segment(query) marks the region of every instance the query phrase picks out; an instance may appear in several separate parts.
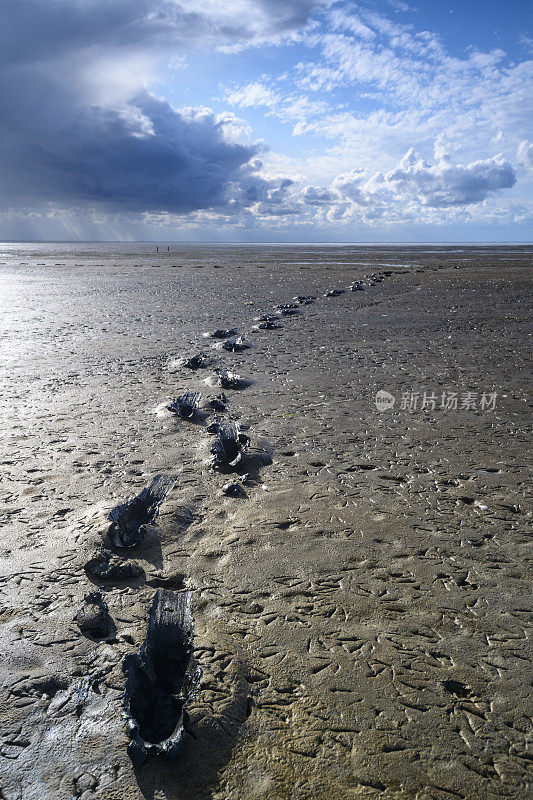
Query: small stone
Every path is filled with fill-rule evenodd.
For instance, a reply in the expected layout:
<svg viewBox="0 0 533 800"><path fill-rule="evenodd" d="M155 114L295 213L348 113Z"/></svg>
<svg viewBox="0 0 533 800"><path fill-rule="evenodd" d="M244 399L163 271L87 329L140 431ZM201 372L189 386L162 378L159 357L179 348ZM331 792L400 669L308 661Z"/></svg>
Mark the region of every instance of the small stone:
<svg viewBox="0 0 533 800"><path fill-rule="evenodd" d="M226 495L232 497L241 497L245 495L244 489L239 481L232 481L225 484L222 488L222 492Z"/></svg>

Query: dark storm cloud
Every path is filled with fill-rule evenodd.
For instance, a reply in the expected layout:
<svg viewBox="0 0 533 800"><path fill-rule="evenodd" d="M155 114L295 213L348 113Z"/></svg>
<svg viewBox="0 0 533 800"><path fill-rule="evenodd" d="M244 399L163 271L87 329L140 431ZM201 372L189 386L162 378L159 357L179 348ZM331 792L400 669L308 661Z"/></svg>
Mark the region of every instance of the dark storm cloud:
<svg viewBox="0 0 533 800"><path fill-rule="evenodd" d="M250 0L241 4L237 13L232 13L232 3L228 0L225 10L211 0L105 0L1 0L0 59L5 63L32 61L51 56L56 57L77 49L95 45L107 47L154 46L165 43L184 45L208 38L215 44L222 45L259 40L264 40L296 31L306 23L312 10L323 4L325 0Z"/></svg>
<svg viewBox="0 0 533 800"><path fill-rule="evenodd" d="M80 108L54 125L47 115L49 108L39 108L35 119L27 122L24 135L5 136L0 139L0 152L4 163L2 187L5 204L17 197L20 203L27 205L34 201L66 202L76 204L85 201L133 211L155 210L183 213L205 208L220 208L228 202L232 183L246 179L260 185L261 181L252 173L257 147L229 143L223 139L221 126L210 112L184 113L176 111L167 103L146 93L133 99L126 109Z"/></svg>
<svg viewBox="0 0 533 800"><path fill-rule="evenodd" d="M132 211L166 211L181 213L202 209L235 210L269 191L264 181L254 174L257 146L228 142L222 125L210 111L178 111L143 88L143 62L150 63L156 49L174 53L206 41L212 46L230 46L277 39L303 25L319 0L244 0L239 14L208 0L181 2L157 0L2 0L0 7L0 206L6 208L50 201L59 204L97 204Z"/></svg>

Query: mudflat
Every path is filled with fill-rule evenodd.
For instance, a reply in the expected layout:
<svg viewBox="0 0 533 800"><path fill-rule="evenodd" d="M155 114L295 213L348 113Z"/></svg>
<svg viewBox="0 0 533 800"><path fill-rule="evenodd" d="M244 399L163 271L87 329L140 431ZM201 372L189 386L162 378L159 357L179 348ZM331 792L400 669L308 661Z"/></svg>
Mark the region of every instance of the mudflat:
<svg viewBox="0 0 533 800"><path fill-rule="evenodd" d="M0 796L8 800L295 800L375 798L382 800L526 800L531 762L531 573L527 540L531 521L527 453L530 419L531 247L406 246L166 247L131 245L1 245L2 320L0 618ZM137 770L130 759L122 706L126 679L122 663L142 646L156 590L191 593L194 618L194 656L202 672L198 694L188 705L182 753L174 758L150 754ZM158 475L168 476L137 546L124 552L109 539L110 513L141 493ZM213 470L214 418L234 423L244 437L240 461ZM90 572L101 547L115 566L133 559L137 571ZM100 589L109 617L94 619L99 603L80 614L86 596ZM186 392L202 392L182 416L167 407ZM241 375L237 388L221 389L218 369ZM201 352L206 356L196 369L183 363ZM264 315L272 315L272 326L260 327Z"/></svg>

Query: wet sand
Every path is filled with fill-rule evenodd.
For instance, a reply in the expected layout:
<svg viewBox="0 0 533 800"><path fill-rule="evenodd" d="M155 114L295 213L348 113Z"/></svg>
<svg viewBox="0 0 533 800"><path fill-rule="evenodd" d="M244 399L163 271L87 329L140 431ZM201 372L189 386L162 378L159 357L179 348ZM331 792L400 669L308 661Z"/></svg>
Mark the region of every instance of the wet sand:
<svg viewBox="0 0 533 800"><path fill-rule="evenodd" d="M0 567L0 783L5 800L206 800L378 798L382 800L519 800L528 796L527 772L531 764L530 599L528 464L531 247L173 247L169 255L150 245L99 246L11 245L0 248L2 292L2 495ZM174 761L152 757L136 772L127 754L128 739L121 715L124 657L137 651L145 636L148 610L156 587L193 591L196 655L203 672L198 700L191 706L184 753ZM106 642L84 637L73 619L86 593L95 590L83 567L106 538L109 510L141 491L158 472L178 476L145 545L133 555L146 575L136 581L107 583L104 594L114 626ZM213 383L216 366L232 369L248 381L246 388L227 391L229 416L246 426L251 443L245 464L253 479L239 499L221 493L228 476L211 470L210 399L222 390ZM254 331L255 318L298 295L314 294L317 301L282 319L278 329ZM194 421L181 420L165 408L182 391L203 391L202 412ZM243 353L228 353L202 334L220 327L237 327L251 347ZM174 363L203 350L213 363L194 372ZM379 389L396 397L394 407L378 412L374 400ZM365 290L324 297L324 293L364 279ZM442 393L458 393L458 408L440 409ZM389 272L377 283L367 277Z"/></svg>

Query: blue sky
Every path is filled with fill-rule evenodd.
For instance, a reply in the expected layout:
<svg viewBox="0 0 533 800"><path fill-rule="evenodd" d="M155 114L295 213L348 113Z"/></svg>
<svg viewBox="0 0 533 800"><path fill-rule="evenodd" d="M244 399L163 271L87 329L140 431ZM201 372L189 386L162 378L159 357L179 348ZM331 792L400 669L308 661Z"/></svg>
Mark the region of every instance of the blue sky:
<svg viewBox="0 0 533 800"><path fill-rule="evenodd" d="M3 0L0 13L0 237L6 239L127 239L221 241L519 241L532 239L533 138L532 127L533 34L530 29L532 3L471 0L467 3L370 0L359 3L322 0L116 0Z"/></svg>

